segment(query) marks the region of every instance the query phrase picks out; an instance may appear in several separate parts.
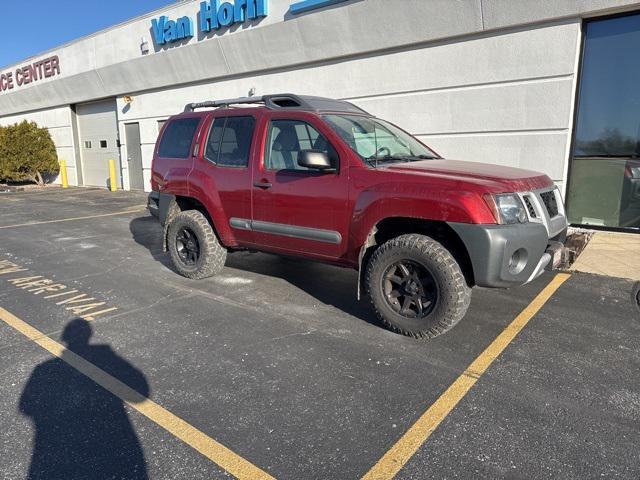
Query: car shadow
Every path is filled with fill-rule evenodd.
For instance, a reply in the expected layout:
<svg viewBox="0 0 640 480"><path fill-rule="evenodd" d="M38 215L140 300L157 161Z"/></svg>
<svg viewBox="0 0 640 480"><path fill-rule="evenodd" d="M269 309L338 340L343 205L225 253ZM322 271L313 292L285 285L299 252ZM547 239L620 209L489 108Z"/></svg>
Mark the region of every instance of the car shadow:
<svg viewBox="0 0 640 480"><path fill-rule="evenodd" d="M357 285L358 273L350 269L346 269L298 258L242 251L229 254L225 266L250 273L282 279L324 304L332 306L349 315L376 326L383 326L369 305L368 298L357 301ZM134 241L148 249L154 259L169 269L174 271L168 254L162 252L162 227L153 216L134 218L130 223L130 230Z"/></svg>
<svg viewBox="0 0 640 480"><path fill-rule="evenodd" d="M147 216L137 217L131 220L129 226L130 232L135 242L145 247L154 259L169 269L174 271L169 257L163 250L163 240L162 242L163 229L159 222L155 217L149 215Z"/></svg>
<svg viewBox="0 0 640 480"><path fill-rule="evenodd" d="M149 397L149 386L144 374L115 352L109 345L89 344L93 327L85 320L77 318L67 324L62 334L62 340L67 346L60 356L46 361L35 367L22 393L19 404L19 411L33 422L35 435L28 479L51 479L58 478L68 480L94 478L124 478L137 480L148 479L147 466L142 447L125 409L123 400L110 393L70 366L68 361L73 362L79 356L96 366L145 397ZM126 401L135 402L141 400L138 395L133 396Z"/></svg>

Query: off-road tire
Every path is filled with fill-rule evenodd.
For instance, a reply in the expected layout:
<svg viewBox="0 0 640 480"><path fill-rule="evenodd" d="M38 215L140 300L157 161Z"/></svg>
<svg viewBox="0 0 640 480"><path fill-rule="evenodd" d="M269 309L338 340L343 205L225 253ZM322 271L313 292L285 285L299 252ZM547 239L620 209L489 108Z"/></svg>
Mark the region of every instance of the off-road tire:
<svg viewBox="0 0 640 480"><path fill-rule="evenodd" d="M171 220L168 228L167 241L168 250L174 267L179 274L191 279L201 279L213 276L221 272L226 261L227 251L219 242L212 227L207 219L199 210L187 210L176 214ZM178 252L178 233L186 226L195 236L199 245L199 256L194 265L188 265L182 261Z"/></svg>
<svg viewBox="0 0 640 480"><path fill-rule="evenodd" d="M388 241L375 250L367 265L365 281L369 297L379 319L389 328L398 333L416 338L433 338L447 331L457 324L465 315L470 304L471 292L459 265L449 251L438 242L428 236L416 234L406 234ZM384 274L393 264L406 260L417 264L428 271L437 287L437 298L431 312L422 318L409 318L394 311L386 297L384 289Z"/></svg>

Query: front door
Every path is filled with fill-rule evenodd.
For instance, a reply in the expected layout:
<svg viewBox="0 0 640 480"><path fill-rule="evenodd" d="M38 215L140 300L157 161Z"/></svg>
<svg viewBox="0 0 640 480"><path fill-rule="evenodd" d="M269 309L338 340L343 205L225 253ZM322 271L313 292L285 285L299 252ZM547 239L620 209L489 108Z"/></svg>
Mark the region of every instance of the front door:
<svg viewBox="0 0 640 480"><path fill-rule="evenodd" d="M337 152L322 132L326 127L309 118L292 116L278 118L276 114L268 125L263 159L253 171L253 209L252 226L257 244L277 252L298 252L322 258L337 259L346 251L348 225L346 212L348 191L348 169L345 161L341 163ZM298 153L303 150L317 150L325 152L336 166L335 171L325 173L300 167L297 162Z"/></svg>
<svg viewBox="0 0 640 480"><path fill-rule="evenodd" d="M129 123L125 125L126 144L128 167L130 189L135 190L144 190L144 185L142 159L140 136L140 128L139 123Z"/></svg>

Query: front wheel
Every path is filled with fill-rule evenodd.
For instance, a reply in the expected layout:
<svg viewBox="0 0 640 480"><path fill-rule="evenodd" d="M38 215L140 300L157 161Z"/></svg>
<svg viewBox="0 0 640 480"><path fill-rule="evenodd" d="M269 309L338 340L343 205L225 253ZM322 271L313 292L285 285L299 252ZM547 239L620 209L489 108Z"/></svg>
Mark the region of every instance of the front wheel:
<svg viewBox="0 0 640 480"><path fill-rule="evenodd" d="M385 243L375 251L367 265L366 282L368 293L377 315L386 326L399 333L417 338L433 338L452 328L464 317L469 306L471 291L457 262L447 249L438 242L427 236L416 234L407 234L395 238Z"/></svg>
<svg viewBox="0 0 640 480"><path fill-rule="evenodd" d="M227 251L219 242L208 220L199 210L187 210L179 213L173 217L168 227L167 244L172 262L177 272L188 278L195 279L200 279L216 275L223 269L226 259Z"/></svg>

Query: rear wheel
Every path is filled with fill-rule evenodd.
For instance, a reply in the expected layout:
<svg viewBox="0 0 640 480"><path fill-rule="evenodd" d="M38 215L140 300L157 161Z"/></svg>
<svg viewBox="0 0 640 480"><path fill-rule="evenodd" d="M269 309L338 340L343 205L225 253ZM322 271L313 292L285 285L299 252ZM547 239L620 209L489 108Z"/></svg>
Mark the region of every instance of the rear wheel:
<svg viewBox="0 0 640 480"><path fill-rule="evenodd" d="M180 274L188 278L200 279L216 275L223 269L226 259L227 251L220 244L207 218L200 212L196 210L187 210L179 213L173 217L169 225L167 238L168 242L168 248L173 265Z"/></svg>
<svg viewBox="0 0 640 480"><path fill-rule="evenodd" d="M449 330L463 318L469 306L471 290L466 283L463 273L453 256L438 242L427 236L415 234L410 234L397 237L380 246L373 254L367 266L366 279L367 289L375 311L383 323L396 332L417 338L425 337L433 338Z"/></svg>

